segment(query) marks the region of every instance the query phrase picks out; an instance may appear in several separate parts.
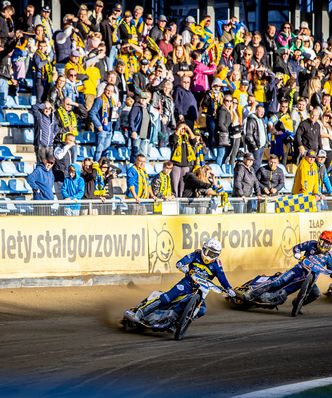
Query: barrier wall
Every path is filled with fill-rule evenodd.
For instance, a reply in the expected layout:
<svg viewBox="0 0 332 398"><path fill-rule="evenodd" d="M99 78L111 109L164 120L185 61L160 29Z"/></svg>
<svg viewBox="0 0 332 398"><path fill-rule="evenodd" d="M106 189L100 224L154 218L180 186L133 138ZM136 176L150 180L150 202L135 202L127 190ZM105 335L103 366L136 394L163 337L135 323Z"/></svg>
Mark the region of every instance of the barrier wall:
<svg viewBox="0 0 332 398"><path fill-rule="evenodd" d="M222 259L226 271L263 269L268 268L275 270L287 269L295 263L292 253L292 247L298 242L316 238L323 229L332 229L332 212L323 213L259 214L207 215L193 216L120 216L56 217L5 217L1 219L0 232L1 241L0 252L0 279L60 276L104 275L111 274L168 273L175 272L175 262L189 252L200 247L205 240L211 237L219 239L224 247Z"/></svg>

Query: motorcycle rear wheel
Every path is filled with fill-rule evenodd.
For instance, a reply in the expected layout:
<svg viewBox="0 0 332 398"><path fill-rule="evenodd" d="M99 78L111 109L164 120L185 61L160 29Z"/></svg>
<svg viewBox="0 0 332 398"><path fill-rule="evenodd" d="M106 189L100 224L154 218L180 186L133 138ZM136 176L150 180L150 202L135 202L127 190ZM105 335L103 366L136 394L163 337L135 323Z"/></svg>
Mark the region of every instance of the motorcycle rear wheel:
<svg viewBox="0 0 332 398"><path fill-rule="evenodd" d="M314 276L311 274L309 274L306 279L305 279L297 296L294 302L291 314L292 317L296 317L299 313L300 312L304 302L310 292L314 280Z"/></svg>
<svg viewBox="0 0 332 398"><path fill-rule="evenodd" d="M189 301L186 306L182 314L178 323L178 325L175 332L174 337L175 340L182 340L188 328L192 321L193 314L200 300L200 296L196 293Z"/></svg>

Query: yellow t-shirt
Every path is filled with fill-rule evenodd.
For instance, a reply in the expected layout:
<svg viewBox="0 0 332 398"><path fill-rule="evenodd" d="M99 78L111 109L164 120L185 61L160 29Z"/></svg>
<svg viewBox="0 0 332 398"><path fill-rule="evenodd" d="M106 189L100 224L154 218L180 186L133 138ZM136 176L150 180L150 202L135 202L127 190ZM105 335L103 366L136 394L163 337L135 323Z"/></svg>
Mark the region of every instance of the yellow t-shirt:
<svg viewBox="0 0 332 398"><path fill-rule="evenodd" d="M266 98L265 85L261 80L257 80L256 83L254 91L254 95L257 102L261 103L265 103L267 100Z"/></svg>
<svg viewBox="0 0 332 398"><path fill-rule="evenodd" d="M327 82L325 83L323 88L326 93L330 95L332 95L332 82L331 80L327 80L329 81L325 81Z"/></svg>
<svg viewBox="0 0 332 398"><path fill-rule="evenodd" d="M89 78L83 82L84 84L84 94L98 95L97 94L97 87L101 78L100 70L96 67L95 66L91 66L86 69L86 74L87 74Z"/></svg>

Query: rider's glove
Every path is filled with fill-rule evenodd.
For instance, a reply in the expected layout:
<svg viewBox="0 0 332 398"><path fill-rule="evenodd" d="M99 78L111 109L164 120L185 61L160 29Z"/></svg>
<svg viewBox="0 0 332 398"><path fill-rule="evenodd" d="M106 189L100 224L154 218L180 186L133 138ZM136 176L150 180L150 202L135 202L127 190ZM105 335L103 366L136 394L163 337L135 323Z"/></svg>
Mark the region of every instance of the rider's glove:
<svg viewBox="0 0 332 398"><path fill-rule="evenodd" d="M185 264L178 263L177 262L176 267L184 273L185 273L185 274L189 272L189 265Z"/></svg>
<svg viewBox="0 0 332 398"><path fill-rule="evenodd" d="M294 255L294 257L298 260L300 260L302 256L301 253L302 252L296 252Z"/></svg>
<svg viewBox="0 0 332 398"><path fill-rule="evenodd" d="M236 297L236 294L234 290L230 288L228 290L227 288L227 293L229 297Z"/></svg>

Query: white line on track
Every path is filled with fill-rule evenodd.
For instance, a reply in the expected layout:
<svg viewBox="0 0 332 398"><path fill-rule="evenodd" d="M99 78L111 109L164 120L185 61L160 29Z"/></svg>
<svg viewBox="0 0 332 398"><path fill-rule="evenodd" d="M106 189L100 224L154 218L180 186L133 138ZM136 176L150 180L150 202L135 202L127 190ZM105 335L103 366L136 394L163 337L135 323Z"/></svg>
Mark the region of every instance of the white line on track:
<svg viewBox="0 0 332 398"><path fill-rule="evenodd" d="M299 393L310 389L327 386L332 384L332 377L324 378L303 382L285 385L283 386L266 389L244 394L231 397L234 398L279 398L286 397L292 394Z"/></svg>

